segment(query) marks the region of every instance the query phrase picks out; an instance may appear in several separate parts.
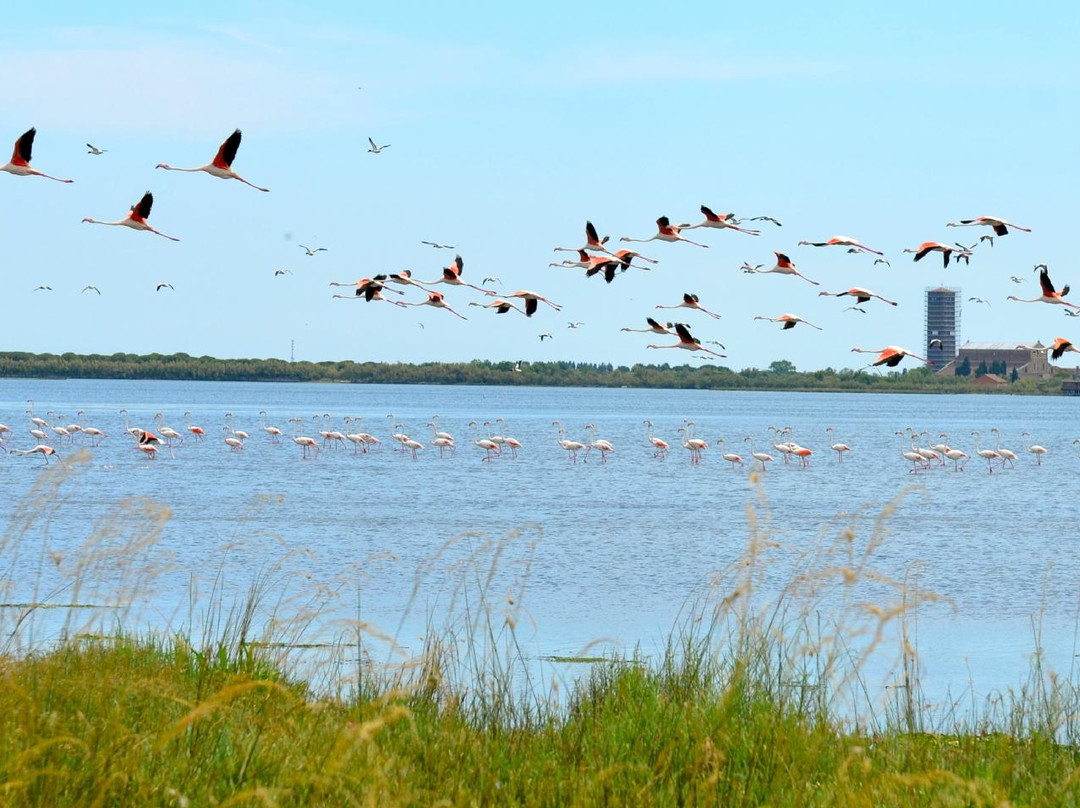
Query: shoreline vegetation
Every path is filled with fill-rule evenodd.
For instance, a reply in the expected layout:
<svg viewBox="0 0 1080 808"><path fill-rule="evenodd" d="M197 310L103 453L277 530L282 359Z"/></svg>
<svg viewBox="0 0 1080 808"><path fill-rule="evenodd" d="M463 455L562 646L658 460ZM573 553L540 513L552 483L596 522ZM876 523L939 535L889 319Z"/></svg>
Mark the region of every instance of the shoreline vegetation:
<svg viewBox="0 0 1080 808"><path fill-rule="evenodd" d="M41 551L42 575L55 564L72 579L45 601L114 597L120 610L92 621L72 610L57 641L42 649L28 643L46 603L9 602L24 580L4 572L5 602L0 603L0 804L7 806L159 805L164 806L404 806L408 805L579 806L936 806L1075 805L1080 792L1080 696L1072 674L1060 676L1042 666L1038 632L1028 674L1018 688L980 698L971 691L931 707L922 689L916 639L919 613L948 603L919 587L917 562L898 580L877 570L875 556L888 537L888 516L901 506L904 494L868 519L847 519L808 549L785 547L770 534L767 504L759 487L747 505L752 527L741 560L711 574L708 589L688 599L663 651L572 659L574 673L539 674L528 654L528 611L523 606L530 564L542 546L540 530L527 528L496 539L476 532L449 540L420 566L428 572L445 561L446 609L430 619L422 649L408 654L361 618L335 624L332 642L321 644L313 618L324 598L282 598L286 567L275 564L233 591L217 576L209 596L172 630L150 632L135 625L135 602L151 599L156 540L169 513L163 506L128 507L121 538L97 525L79 553L56 560ZM3 538L8 554L36 543L49 513L27 504ZM35 494L63 495L79 471L44 471ZM867 663L872 655L898 653L882 696ZM302 658L316 646L330 649L314 676ZM499 581L501 568L512 567L515 586L507 592ZM93 585L102 569L113 574L107 588Z"/></svg>
<svg viewBox="0 0 1080 808"><path fill-rule="evenodd" d="M968 376L937 376L926 366L887 372L828 368L814 371L798 371L792 363L778 359L766 369L749 368L737 371L723 366L702 365L636 364L632 366L567 361L527 362L476 360L468 362L427 362L419 364L345 361L293 362L277 359L224 359L207 356L194 357L185 353L140 355L119 353L110 355L40 354L21 352L0 352L0 378L303 382L371 384L494 385L676 389L745 390L809 392L966 393L1059 395L1063 382L1075 379L1070 370L1058 369L1050 379L1021 378L1002 384L982 386L975 383L982 374L977 371Z"/></svg>

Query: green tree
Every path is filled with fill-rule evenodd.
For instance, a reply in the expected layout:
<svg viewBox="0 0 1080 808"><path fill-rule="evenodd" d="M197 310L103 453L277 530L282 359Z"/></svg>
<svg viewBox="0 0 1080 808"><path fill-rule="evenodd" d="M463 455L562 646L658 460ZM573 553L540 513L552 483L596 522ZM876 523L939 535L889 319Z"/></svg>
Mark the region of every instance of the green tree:
<svg viewBox="0 0 1080 808"><path fill-rule="evenodd" d="M975 371L976 379L984 375L989 372L988 366L985 361L980 362L978 367Z"/></svg>
<svg viewBox="0 0 1080 808"><path fill-rule="evenodd" d="M791 362L787 360L775 360L769 366L769 372L776 374L790 374L795 373L796 369L795 365Z"/></svg>
<svg viewBox="0 0 1080 808"><path fill-rule="evenodd" d="M1019 379L1018 369L1014 368L1010 376L1010 382L1013 383L1017 382Z"/></svg>
<svg viewBox="0 0 1080 808"><path fill-rule="evenodd" d="M965 357L961 363L957 367L955 371L955 376L960 376L967 377L971 375L971 369L969 357Z"/></svg>

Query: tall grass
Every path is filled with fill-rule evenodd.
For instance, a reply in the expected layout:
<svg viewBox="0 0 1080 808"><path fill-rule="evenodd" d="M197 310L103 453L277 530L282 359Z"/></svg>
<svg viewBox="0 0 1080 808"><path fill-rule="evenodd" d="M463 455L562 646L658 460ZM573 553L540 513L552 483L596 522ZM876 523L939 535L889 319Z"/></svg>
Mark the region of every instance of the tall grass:
<svg viewBox="0 0 1080 808"><path fill-rule="evenodd" d="M406 805L1073 805L1080 801L1076 722L1080 702L1074 682L1045 669L1037 619L1031 671L1021 686L979 702L973 692L941 713L925 707L917 654L919 613L948 603L920 588L916 566L898 580L877 570L874 556L887 539L890 516L909 492L876 514L840 515L806 550L786 546L771 533L766 500L755 488L746 548L737 563L716 573L707 589L686 603L663 651L652 657L640 651L588 665L566 664L561 669L584 671L579 679L545 678L560 666L530 658L520 640L531 563L543 536L535 526L498 538L472 533L448 542L417 570L409 609L419 609L424 588L437 573L443 589L417 654L395 642L400 626L381 631L363 621L363 585L337 581L301 596L282 586L283 562L271 563L240 592L226 586L224 564L171 631L140 631L138 609L170 561L156 543L169 513L153 503L129 503L93 529L81 549L56 558L47 534L50 503L16 517L3 540L1 627L7 640L0 661L0 804L13 806ZM75 470L42 473L33 501L62 504L79 477ZM355 590L356 619L329 627L334 641L323 641L322 604ZM28 584L13 572L38 540L30 564L39 579ZM884 655L893 675L881 684L874 661Z"/></svg>

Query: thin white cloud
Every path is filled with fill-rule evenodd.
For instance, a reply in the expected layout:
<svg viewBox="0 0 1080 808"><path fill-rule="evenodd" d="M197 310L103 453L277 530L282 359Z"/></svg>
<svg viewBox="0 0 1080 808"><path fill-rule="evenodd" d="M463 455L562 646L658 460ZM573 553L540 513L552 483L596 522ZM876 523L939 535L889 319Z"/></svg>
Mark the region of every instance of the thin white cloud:
<svg viewBox="0 0 1080 808"><path fill-rule="evenodd" d="M744 79L827 74L838 72L838 66L821 62L757 58L723 59L669 47L657 48L644 45L614 45L609 49L594 49L587 53L564 58L545 68L542 74L550 80L577 83L609 84L671 81L690 82L694 81L713 82Z"/></svg>

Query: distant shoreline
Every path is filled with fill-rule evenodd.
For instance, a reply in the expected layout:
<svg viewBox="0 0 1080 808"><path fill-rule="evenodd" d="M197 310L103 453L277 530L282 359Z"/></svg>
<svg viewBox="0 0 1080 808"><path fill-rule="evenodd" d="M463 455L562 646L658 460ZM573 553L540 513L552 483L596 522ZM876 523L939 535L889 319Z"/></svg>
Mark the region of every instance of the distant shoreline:
<svg viewBox="0 0 1080 808"><path fill-rule="evenodd" d="M43 354L0 352L0 378L195 381L250 381L307 383L471 385L618 388L788 391L793 392L958 393L1033 395L1061 395L1061 383L1072 378L1069 372L1061 369L1050 380L1020 379L1015 382L984 387L976 384L976 377L936 376L925 366L897 371L833 370L798 371L782 359L766 370L670 364L618 366L607 363L490 361L405 363L358 362L350 360L317 362L289 362L278 359L224 359L184 354L111 355Z"/></svg>

